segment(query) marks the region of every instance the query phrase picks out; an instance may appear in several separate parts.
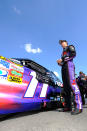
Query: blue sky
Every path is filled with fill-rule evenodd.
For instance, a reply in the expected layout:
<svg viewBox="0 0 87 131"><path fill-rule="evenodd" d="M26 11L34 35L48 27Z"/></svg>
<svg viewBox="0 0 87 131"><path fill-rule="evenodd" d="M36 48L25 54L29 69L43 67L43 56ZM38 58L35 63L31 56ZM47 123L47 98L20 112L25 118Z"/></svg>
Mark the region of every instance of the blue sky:
<svg viewBox="0 0 87 131"><path fill-rule="evenodd" d="M31 59L51 70L59 73L59 77L61 78L61 68L57 65L56 61L61 55L62 49L58 43L59 39L66 39L69 43L70 44L74 44L76 48L77 53L77 57L75 58L74 62L76 66L76 71L77 75L80 70L87 74L87 21L87 0L0 0L0 55L7 57L22 57Z"/></svg>

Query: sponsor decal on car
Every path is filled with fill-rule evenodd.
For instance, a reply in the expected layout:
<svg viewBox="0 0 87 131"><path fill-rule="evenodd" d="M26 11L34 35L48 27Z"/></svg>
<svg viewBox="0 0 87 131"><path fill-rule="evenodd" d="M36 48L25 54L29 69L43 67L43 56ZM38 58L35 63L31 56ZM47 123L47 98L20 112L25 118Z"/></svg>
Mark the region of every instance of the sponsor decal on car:
<svg viewBox="0 0 87 131"><path fill-rule="evenodd" d="M8 63L8 62L1 59L0 60L0 67L3 67L9 69L10 63Z"/></svg>
<svg viewBox="0 0 87 131"><path fill-rule="evenodd" d="M16 62L13 62L16 66L23 67L23 65L15 63Z"/></svg>
<svg viewBox="0 0 87 131"><path fill-rule="evenodd" d="M12 82L21 83L22 83L22 78L17 77L9 75L8 76L8 81Z"/></svg>
<svg viewBox="0 0 87 131"><path fill-rule="evenodd" d="M16 65L20 67L22 67L24 66L19 63L21 62L18 62L18 60L10 58L9 60Z"/></svg>
<svg viewBox="0 0 87 131"><path fill-rule="evenodd" d="M18 71L23 73L24 72L24 68L13 65L11 65L10 68L11 69Z"/></svg>
<svg viewBox="0 0 87 131"><path fill-rule="evenodd" d="M0 70L0 80L5 79L6 81L8 73L8 72L4 70Z"/></svg>
<svg viewBox="0 0 87 131"><path fill-rule="evenodd" d="M21 77L23 76L22 73L18 72L14 70L13 71L12 69L11 74L14 75Z"/></svg>
<svg viewBox="0 0 87 131"><path fill-rule="evenodd" d="M0 56L0 59L5 60L6 60L6 58L2 56Z"/></svg>

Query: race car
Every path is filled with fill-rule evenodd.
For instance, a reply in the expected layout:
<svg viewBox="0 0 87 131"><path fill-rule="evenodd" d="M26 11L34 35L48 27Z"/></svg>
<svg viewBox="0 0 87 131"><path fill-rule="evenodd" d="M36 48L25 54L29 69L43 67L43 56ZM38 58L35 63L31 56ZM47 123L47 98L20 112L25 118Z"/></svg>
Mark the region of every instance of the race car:
<svg viewBox="0 0 87 131"><path fill-rule="evenodd" d="M36 110L47 107L47 108L51 107L55 105L57 106L57 103L60 102L60 96L62 87L62 83L61 82L52 71L50 71L44 67L31 60L22 58L9 58L9 59L2 56L0 56L0 115L13 113L20 112L28 111L32 110Z"/></svg>

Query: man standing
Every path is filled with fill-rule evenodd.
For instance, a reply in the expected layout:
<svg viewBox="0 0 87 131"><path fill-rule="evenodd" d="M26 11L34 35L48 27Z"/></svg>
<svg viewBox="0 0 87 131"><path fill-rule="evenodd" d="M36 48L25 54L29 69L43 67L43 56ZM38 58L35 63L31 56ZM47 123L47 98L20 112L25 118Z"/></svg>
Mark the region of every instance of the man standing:
<svg viewBox="0 0 87 131"><path fill-rule="evenodd" d="M76 55L75 47L73 45L69 45L68 47L68 44L66 40L60 40L59 43L62 47L63 49L63 51L61 59L57 60L58 65L62 66L62 77L64 89L65 95L65 106L63 110L64 111L71 111L72 116L73 115L78 114L82 112L82 102L80 93L79 88L77 85L75 77L75 67L73 63L73 59ZM72 109L71 104L71 90L72 90L75 97L75 108L72 112L71 109Z"/></svg>
<svg viewBox="0 0 87 131"><path fill-rule="evenodd" d="M83 72L79 72L79 75L77 79L77 83L79 87L82 99L82 104L85 105L85 95L84 97L86 88L85 86L86 84L86 76Z"/></svg>

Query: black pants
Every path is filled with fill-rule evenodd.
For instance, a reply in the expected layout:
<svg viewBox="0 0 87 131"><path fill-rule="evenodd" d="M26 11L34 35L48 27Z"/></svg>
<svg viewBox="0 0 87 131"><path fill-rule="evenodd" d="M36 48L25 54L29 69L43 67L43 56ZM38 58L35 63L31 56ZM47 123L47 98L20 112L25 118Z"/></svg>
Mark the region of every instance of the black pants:
<svg viewBox="0 0 87 131"><path fill-rule="evenodd" d="M62 65L62 71L61 69L62 73L62 78L63 84L65 95L64 94L65 102L65 107L67 108L71 108L71 89L70 82L68 69L68 65L66 63L63 67Z"/></svg>
<svg viewBox="0 0 87 131"><path fill-rule="evenodd" d="M83 86L79 86L82 99L82 104L85 105L85 100L84 93L85 95L84 88Z"/></svg>

